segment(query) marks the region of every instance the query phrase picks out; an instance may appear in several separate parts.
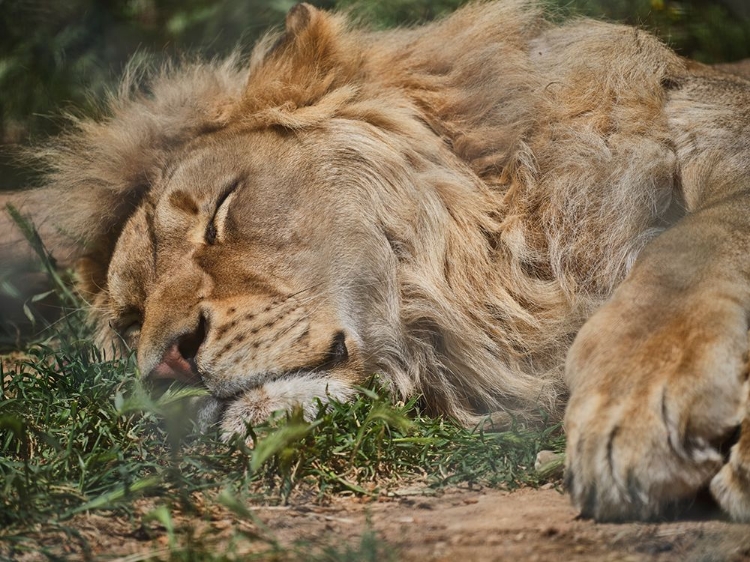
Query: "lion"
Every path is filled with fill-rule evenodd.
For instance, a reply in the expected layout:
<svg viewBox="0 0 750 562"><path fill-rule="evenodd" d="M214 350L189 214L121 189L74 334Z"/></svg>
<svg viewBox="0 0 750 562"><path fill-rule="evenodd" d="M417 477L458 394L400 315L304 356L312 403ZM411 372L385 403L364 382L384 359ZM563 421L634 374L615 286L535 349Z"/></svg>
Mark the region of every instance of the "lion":
<svg viewBox="0 0 750 562"><path fill-rule="evenodd" d="M262 38L250 56L171 65L149 75L130 71L100 119L78 119L67 133L35 151L47 171L42 188L13 196L13 203L36 220L42 234L64 259L75 260L80 290L89 304L100 347L136 349L139 371L148 380L179 381L207 389L198 417L205 425L218 424L227 438L277 410L301 406L310 416L320 401L350 399L368 376L378 372L398 397L421 395L430 411L472 425L488 412L502 412L508 420L563 419L567 437L566 484L583 516L606 520L656 518L708 486L721 507L735 520L750 520L750 431L748 417L748 318L750 307L750 81L679 57L650 34L631 27L581 20L552 24L534 0L508 0L468 5L442 20L410 29L375 31L302 3L289 11L284 31ZM3 236L12 248L21 237L6 223Z"/></svg>

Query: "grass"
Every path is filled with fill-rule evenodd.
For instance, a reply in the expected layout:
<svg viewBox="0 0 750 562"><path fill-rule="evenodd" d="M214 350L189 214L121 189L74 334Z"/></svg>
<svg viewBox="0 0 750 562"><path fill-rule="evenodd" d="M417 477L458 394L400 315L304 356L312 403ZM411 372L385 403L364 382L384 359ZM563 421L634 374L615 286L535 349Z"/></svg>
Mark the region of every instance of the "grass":
<svg viewBox="0 0 750 562"><path fill-rule="evenodd" d="M68 308L61 321L38 342L25 350L21 360L0 362L0 558L12 559L29 550L49 559L64 558L58 537L64 537L77 556L90 557L88 540L80 529L80 518L92 512L128 521L133 533L157 534L167 541L155 556L164 560L248 560L247 543L253 544L252 552L263 559L350 560L387 560L395 557L371 530L365 533L358 544L282 546L247 506L293 504L297 502L324 503L335 495L353 495L376 499L392 490L417 484L431 491L450 485L514 487L539 484L540 476L532 469L537 452L542 449L563 450L563 440L559 426L531 429L521 426L495 433L462 428L447 420L423 415L417 398L406 403L395 403L374 379L353 402L320 407L315 420L305 421L299 412L278 415L262 425L247 428L255 446L249 447L243 437L223 444L214 430L200 435L189 421L190 402L199 390L171 389L156 399L139 382L133 358L106 359L89 341L82 312L58 276L52 279ZM192 525L216 508L241 523L219 550L215 548L216 538Z"/></svg>
<svg viewBox="0 0 750 562"><path fill-rule="evenodd" d="M120 514L128 514L137 498L152 498L169 512L193 512L197 493L245 518L242 506L254 502L282 504L295 500L295 493L321 503L334 494L373 496L416 480L432 488L454 485L515 487L539 482L531 468L538 450L563 448L559 429L533 430L520 427L504 432L469 431L446 420L427 417L421 413L416 400L397 405L373 383L354 402L321 407L315 420L306 423L299 412L280 416L250 430L257 444L251 450L241 438L229 444L219 442L217 432L197 435L191 426L178 422L191 392L169 391L157 400L150 398L139 382L132 359L106 360L87 342L62 338L55 347L37 345L26 351L28 356L12 369L3 368L0 418L0 554L24 550L30 529L68 532L67 522L80 512L111 509Z"/></svg>

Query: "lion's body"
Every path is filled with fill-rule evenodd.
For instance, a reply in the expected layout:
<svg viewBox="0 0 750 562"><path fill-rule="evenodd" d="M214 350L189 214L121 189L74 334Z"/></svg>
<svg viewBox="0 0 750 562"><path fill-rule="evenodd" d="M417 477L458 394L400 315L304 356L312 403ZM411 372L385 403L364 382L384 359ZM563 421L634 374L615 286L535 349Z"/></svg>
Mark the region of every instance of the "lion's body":
<svg viewBox="0 0 750 562"><path fill-rule="evenodd" d="M205 404L207 418L220 417L228 434L276 409L330 395L346 399L353 385L377 371L403 396L422 394L431 410L469 422L498 409L521 419L561 411L567 389L563 374L566 354L581 326L624 280L643 248L686 214L720 202L750 183L750 83L681 59L648 34L631 28L583 21L554 26L529 2L510 1L470 6L441 22L410 30L371 32L351 27L345 19L300 6L289 14L286 35L259 43L247 65L235 60L167 70L152 80L149 94L122 92L110 102L111 119L84 123L44 152L56 208L36 213L78 237L82 291L92 300L103 344L112 339L111 324L137 347L141 370L152 377L199 378L215 396ZM633 500L612 467L612 441L622 425L612 421L601 449L570 462L577 502L596 516L651 515L672 498L649 482L645 500ZM589 377L576 362L579 354L569 360L567 382L580 409L567 413L572 443L579 447L591 403L601 404L609 379L591 386L608 364ZM686 483L673 496L687 496L719 470L685 454L690 477L675 476L683 464L666 469L664 478ZM740 401L726 402L704 439L716 439L743 418L744 395ZM588 482L606 483L612 471L612 498ZM601 451L610 450L609 467L599 468Z"/></svg>

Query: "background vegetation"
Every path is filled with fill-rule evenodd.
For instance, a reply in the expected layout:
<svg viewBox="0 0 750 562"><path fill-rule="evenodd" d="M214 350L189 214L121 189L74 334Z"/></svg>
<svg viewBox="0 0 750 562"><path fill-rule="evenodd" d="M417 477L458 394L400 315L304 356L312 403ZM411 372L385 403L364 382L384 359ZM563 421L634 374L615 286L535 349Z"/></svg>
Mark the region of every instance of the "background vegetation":
<svg viewBox="0 0 750 562"><path fill-rule="evenodd" d="M286 0L1 0L0 8L0 145L23 143L56 131L62 122L54 117L66 108L74 107L78 111L92 111L94 101L113 83L131 57L168 56L185 50L200 51L209 56L224 54L239 45L249 48L265 29L282 24L285 12L297 1ZM750 3L746 0L545 0L561 14L580 14L638 25L655 32L682 54L709 63L735 60L750 56ZM349 9L377 26L389 26L429 20L454 9L467 0L310 0L313 4L329 9ZM22 187L26 177L3 170L0 188Z"/></svg>

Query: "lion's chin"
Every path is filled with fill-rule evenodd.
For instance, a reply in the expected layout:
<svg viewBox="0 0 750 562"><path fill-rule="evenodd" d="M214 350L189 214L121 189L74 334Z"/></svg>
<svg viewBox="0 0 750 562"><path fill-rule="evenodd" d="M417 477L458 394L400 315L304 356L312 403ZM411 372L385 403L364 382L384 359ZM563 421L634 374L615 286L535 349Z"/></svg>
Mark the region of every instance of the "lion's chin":
<svg viewBox="0 0 750 562"><path fill-rule="evenodd" d="M199 421L206 420L210 426L221 420L222 440L227 441L235 434L243 435L247 434L247 425L260 423L269 418L275 411L289 411L298 407L302 408L305 419L309 421L315 418L322 404L326 404L332 400L343 402L352 398L356 391L349 383L330 378L321 377L320 373L298 374L284 378L270 381L260 386L245 391L228 403L209 396L203 409L199 413Z"/></svg>
<svg viewBox="0 0 750 562"><path fill-rule="evenodd" d="M201 396L193 400L191 405L193 413L192 417L199 431L204 433L217 424L221 420L222 414L226 406L225 402L213 396Z"/></svg>

